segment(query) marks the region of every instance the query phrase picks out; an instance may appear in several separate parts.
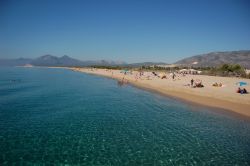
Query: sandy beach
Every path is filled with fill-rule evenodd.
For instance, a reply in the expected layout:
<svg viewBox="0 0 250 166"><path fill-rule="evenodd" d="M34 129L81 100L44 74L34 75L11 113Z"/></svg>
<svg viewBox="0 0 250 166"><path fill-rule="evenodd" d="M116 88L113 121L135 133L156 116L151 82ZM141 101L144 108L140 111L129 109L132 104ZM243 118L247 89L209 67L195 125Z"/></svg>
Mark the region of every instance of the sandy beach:
<svg viewBox="0 0 250 166"><path fill-rule="evenodd" d="M169 74L165 74L167 78L162 79L158 77L153 75L152 72L144 72L142 76L139 76L139 71L134 71L131 73L124 74L119 70L95 69L85 68L67 68L76 71L81 72L103 76L115 79L131 84L140 88L142 88L162 94L178 98L186 101L211 107L221 108L227 110L232 111L236 113L250 117L250 94L243 94L235 93L239 86L240 85L235 84L240 81L247 82L247 85L243 86L249 91L250 89L250 79L234 78L213 76L197 75L187 75L177 74L174 80ZM190 79L197 80L201 80L204 87L200 88L192 88L190 85ZM222 87L216 87L211 85L216 82L222 83Z"/></svg>

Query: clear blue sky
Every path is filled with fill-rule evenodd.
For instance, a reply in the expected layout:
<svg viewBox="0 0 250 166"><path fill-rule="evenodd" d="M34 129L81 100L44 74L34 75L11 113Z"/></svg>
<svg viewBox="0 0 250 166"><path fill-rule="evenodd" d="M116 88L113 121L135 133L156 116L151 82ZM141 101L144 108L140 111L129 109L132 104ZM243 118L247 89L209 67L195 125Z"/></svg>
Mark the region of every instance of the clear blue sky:
<svg viewBox="0 0 250 166"><path fill-rule="evenodd" d="M50 54L58 56L66 55L83 60L96 60L100 59L113 60L120 60L128 62L156 61L173 62L182 58L198 54L216 51L250 50L250 0L154 0L150 1L146 0L67 0L0 0L0 58L10 58L25 57L34 58L46 54Z"/></svg>

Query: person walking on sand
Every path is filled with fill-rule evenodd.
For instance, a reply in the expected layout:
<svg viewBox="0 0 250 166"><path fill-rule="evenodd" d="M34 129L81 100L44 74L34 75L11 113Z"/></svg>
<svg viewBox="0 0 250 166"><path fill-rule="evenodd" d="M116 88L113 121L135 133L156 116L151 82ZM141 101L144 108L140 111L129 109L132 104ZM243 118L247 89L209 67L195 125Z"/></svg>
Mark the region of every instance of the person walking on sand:
<svg viewBox="0 0 250 166"><path fill-rule="evenodd" d="M193 86L194 81L195 80L191 79L191 86Z"/></svg>
<svg viewBox="0 0 250 166"><path fill-rule="evenodd" d="M172 76L173 81L175 77L175 73L173 71Z"/></svg>
<svg viewBox="0 0 250 166"><path fill-rule="evenodd" d="M138 71L135 75L135 81L137 81L139 77L138 75Z"/></svg>

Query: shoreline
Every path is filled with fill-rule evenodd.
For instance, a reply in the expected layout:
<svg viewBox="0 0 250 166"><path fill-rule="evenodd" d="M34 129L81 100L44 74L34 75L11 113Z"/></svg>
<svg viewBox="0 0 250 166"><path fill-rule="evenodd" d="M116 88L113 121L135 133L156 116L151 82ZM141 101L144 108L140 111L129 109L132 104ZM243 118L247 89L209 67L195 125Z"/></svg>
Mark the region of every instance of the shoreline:
<svg viewBox="0 0 250 166"><path fill-rule="evenodd" d="M245 94L243 95L237 94L238 96L231 98L230 96L225 98L226 99L221 99L215 96L203 95L205 94L195 92L197 89L203 91L204 88L192 88L191 91L174 86L170 88L167 85L163 87L162 84L156 84L160 81L165 81L160 79L157 82L153 80L137 80L135 81L132 76L127 75L125 79L130 84L133 86L165 96L175 98L179 100L183 100L185 102L193 103L202 106L207 106L213 108L217 108L225 110L227 112L235 113L250 118L250 94ZM120 74L120 70L110 70L102 69L92 70L88 68L81 68L67 67L64 69L67 69L79 72L101 76L118 80L122 80L124 76L123 74ZM202 77L211 77L209 76L199 76ZM222 94L223 97L228 95ZM241 101L239 99L242 97ZM242 100L243 98L244 96L244 100Z"/></svg>

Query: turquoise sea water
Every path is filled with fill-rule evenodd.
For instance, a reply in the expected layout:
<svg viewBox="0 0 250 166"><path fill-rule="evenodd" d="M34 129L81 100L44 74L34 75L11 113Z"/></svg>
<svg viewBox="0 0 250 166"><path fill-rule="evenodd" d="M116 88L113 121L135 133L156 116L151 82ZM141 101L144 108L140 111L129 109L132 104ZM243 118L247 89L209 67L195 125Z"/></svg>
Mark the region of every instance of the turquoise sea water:
<svg viewBox="0 0 250 166"><path fill-rule="evenodd" d="M44 164L49 165L123 165L239 165L250 165L250 120L226 114L203 107L191 105L180 101L141 90L131 86L118 86L115 80L84 74L63 69L31 68L0 68L0 165L40 165Z"/></svg>

